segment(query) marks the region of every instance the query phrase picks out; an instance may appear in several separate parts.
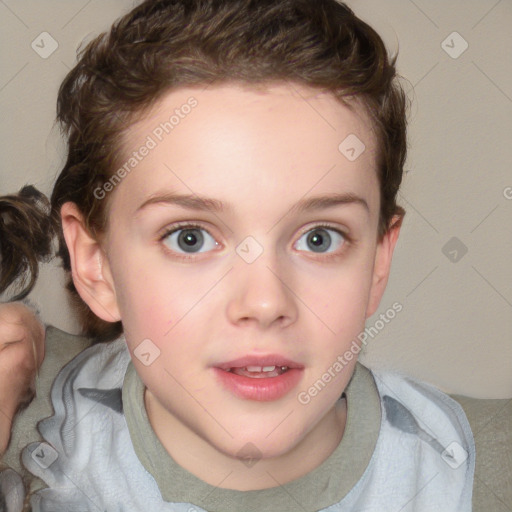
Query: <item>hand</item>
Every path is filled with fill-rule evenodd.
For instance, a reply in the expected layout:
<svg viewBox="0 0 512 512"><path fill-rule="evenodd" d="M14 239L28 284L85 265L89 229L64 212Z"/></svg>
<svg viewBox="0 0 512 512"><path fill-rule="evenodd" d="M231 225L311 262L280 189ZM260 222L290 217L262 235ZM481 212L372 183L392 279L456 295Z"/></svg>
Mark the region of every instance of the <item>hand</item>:
<svg viewBox="0 0 512 512"><path fill-rule="evenodd" d="M0 457L5 451L9 441L13 418L20 407L30 402L34 396L36 374L44 359L45 337L45 328L34 313L21 302L0 304Z"/></svg>

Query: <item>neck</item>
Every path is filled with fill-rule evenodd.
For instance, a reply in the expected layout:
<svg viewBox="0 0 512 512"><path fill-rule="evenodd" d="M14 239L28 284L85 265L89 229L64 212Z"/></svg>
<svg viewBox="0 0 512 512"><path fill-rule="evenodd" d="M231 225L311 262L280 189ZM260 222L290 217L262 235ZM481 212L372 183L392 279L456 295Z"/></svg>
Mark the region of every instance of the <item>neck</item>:
<svg viewBox="0 0 512 512"><path fill-rule="evenodd" d="M261 458L254 464L220 451L181 422L166 410L146 388L145 393L145 406L150 423L155 433L166 450L177 464L204 482L217 487L242 491L265 489L282 485L305 475L321 465L333 452L340 443L345 429L347 410L345 398L340 399L332 409L289 451L277 457Z"/></svg>

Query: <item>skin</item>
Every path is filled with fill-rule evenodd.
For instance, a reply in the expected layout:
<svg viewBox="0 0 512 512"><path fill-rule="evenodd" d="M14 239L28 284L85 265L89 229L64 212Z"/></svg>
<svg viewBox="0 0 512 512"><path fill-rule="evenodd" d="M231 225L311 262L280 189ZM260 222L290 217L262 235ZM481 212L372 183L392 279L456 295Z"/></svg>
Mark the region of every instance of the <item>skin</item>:
<svg viewBox="0 0 512 512"><path fill-rule="evenodd" d="M329 95L299 85L273 84L263 91L229 84L206 89L181 89L166 95L149 114L127 130L125 144L126 155L139 148L156 127L193 95L199 103L109 194L109 224L103 239L97 242L84 228L81 214L71 202L64 205L61 214L77 290L97 315L110 322L121 319L135 368L145 385L145 406L153 429L170 455L183 467L209 484L237 490L263 489L286 483L313 470L333 452L344 434L347 402L340 398L354 370L356 357L307 405L300 404L296 396L320 378L364 328L365 319L375 312L387 283L393 250L399 233L399 218L381 240L377 235L380 203L373 129L359 107L352 111ZM278 353L304 365L300 385L277 401L263 402L236 397L216 380L212 365L246 355ZM195 194L223 201L222 212L190 210L167 202L138 208L150 198L166 193ZM199 252L186 253L173 237L161 238L178 222L195 223L209 231ZM353 202L299 213L291 209L299 200L338 193L360 197L368 206ZM250 265L239 256L235 249L248 235L257 240L264 252ZM324 224L347 235L329 231L331 243L324 252L316 252L306 237ZM365 143L366 150L352 163L337 148L350 133ZM132 352L147 338L160 349L160 356L145 367ZM239 452L248 442L256 446L262 457L252 468L240 463Z"/></svg>
<svg viewBox="0 0 512 512"><path fill-rule="evenodd" d="M0 456L4 453L8 445L13 418L20 405L29 402L34 395L36 372L43 362L44 354L44 342L45 334L44 327L30 309L20 302L0 304Z"/></svg>

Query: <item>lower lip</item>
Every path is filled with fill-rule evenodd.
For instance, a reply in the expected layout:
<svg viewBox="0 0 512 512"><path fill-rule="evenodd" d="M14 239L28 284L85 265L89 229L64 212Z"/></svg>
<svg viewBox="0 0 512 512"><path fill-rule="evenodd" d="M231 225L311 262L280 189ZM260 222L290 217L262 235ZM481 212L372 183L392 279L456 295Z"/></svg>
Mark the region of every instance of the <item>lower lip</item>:
<svg viewBox="0 0 512 512"><path fill-rule="evenodd" d="M265 378L252 378L238 375L218 368L213 368L217 376L226 388L239 398L257 401L272 401L277 400L289 393L299 382L302 376L302 370L297 368L291 369L280 375L275 377Z"/></svg>

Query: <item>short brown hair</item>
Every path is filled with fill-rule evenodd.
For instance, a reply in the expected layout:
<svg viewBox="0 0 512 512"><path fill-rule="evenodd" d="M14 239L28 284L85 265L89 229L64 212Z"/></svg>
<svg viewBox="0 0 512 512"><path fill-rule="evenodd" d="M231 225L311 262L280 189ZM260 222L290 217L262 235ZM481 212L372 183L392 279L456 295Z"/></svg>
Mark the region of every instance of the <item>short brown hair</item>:
<svg viewBox="0 0 512 512"><path fill-rule="evenodd" d="M233 82L263 86L271 82L291 82L329 92L348 105L353 98L362 104L372 121L378 145L377 166L381 195L379 236L386 232L393 216L405 213L395 202L401 181L406 154L406 97L397 79L395 67L396 56L391 60L380 36L345 5L335 0L146 0L116 22L108 32L101 34L80 51L78 63L68 74L59 90L57 116L68 143L67 160L56 182L51 199L52 217L59 236L59 252L66 271L70 272L70 259L60 225L60 208L67 200L75 203L83 214L87 228L97 237L106 230L108 201L98 201L92 192L106 183L121 163L122 138L136 117L140 117L169 91L184 87ZM68 287L76 299L85 334L105 340L114 339L123 331L120 323L109 324L96 317L79 297L70 277Z"/></svg>

